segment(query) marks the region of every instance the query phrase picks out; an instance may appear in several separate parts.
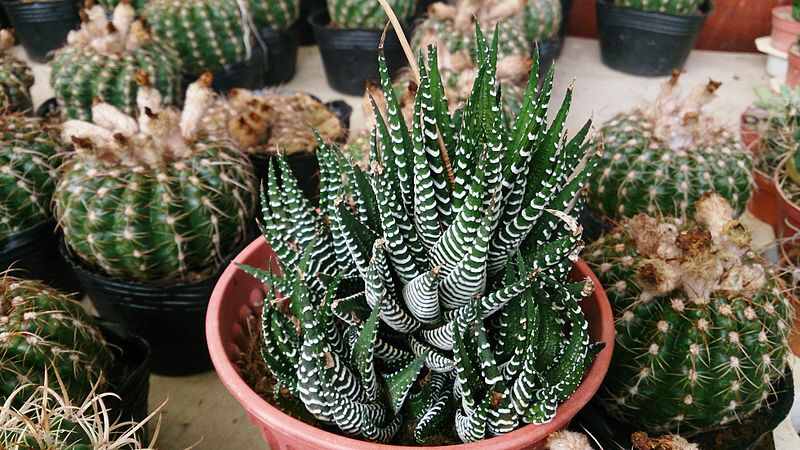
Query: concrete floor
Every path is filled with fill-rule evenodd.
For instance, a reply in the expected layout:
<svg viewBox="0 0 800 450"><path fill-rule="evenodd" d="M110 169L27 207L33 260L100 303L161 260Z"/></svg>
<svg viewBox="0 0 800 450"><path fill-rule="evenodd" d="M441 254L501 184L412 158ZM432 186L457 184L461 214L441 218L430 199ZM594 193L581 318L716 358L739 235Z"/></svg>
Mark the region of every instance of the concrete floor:
<svg viewBox="0 0 800 450"><path fill-rule="evenodd" d="M240 407L212 372L189 377L177 378L153 376L151 380L150 402L153 407L168 399L163 415L159 441L161 450L179 450L193 445L198 449L223 450L267 449ZM554 102L560 102L567 87L574 82L575 92L572 110L568 123L569 129L575 131L589 118L601 123L616 113L654 98L663 79L634 77L615 72L601 65L597 41L568 37L563 55L557 64ZM755 99L754 88L769 82L764 70L765 58L761 55L695 51L689 59L683 81L684 86L693 86L712 78L723 83L716 100L709 108L722 121L737 130L740 113ZM324 100L346 99L354 108L351 126L355 130L363 128L363 115L360 98L340 95L327 86L317 48L301 48L297 75L285 88L311 92ZM777 450L800 450L800 440L788 419L775 433ZM34 90L34 98L37 104L52 96L48 83L50 69L42 65L33 65L37 80ZM752 221L761 242L769 242L771 234L769 226ZM795 426L800 426L800 406L795 401ZM795 373L800 375L800 363L795 359Z"/></svg>

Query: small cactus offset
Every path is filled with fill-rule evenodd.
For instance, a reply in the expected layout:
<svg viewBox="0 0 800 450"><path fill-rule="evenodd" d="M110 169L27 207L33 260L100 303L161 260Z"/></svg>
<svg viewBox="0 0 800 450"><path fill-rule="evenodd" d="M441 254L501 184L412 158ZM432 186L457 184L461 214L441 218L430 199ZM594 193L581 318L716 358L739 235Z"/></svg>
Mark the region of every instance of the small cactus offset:
<svg viewBox="0 0 800 450"><path fill-rule="evenodd" d="M51 381L57 387L39 386L24 386L13 393L14 406L3 409L0 415L0 448L12 450L32 449L43 450L104 450L108 449L151 450L155 448L155 436L149 444L142 443L139 438L146 423L154 418L165 404L160 405L158 409L141 422L114 422L114 415L118 412L111 409L105 404L112 394L99 394L94 391L85 396L75 397L57 386L57 378Z"/></svg>
<svg viewBox="0 0 800 450"><path fill-rule="evenodd" d="M52 220L51 202L57 178L57 171L60 161L58 154L61 147L56 130L40 120L16 114L0 114L0 243L18 233Z"/></svg>
<svg viewBox="0 0 800 450"><path fill-rule="evenodd" d="M639 213L690 216L695 202L705 192L714 191L726 198L737 211L742 211L750 197L752 163L750 153L742 148L733 134L717 124L701 108L712 99L720 84L710 80L707 85L696 87L685 99L677 89L679 75L677 71L664 86L655 104L616 116L601 127L597 141L604 154L599 166L590 183L590 206L609 218L631 217Z"/></svg>
<svg viewBox="0 0 800 450"><path fill-rule="evenodd" d="M237 0L150 0L145 6L142 14L152 28L153 34L163 41L172 43L179 52L184 71L189 74L198 75L205 71L217 71L228 65L244 61L248 56L248 49L257 44L253 27L270 26L281 29L293 23L292 16L300 13L295 0L288 0L279 2L250 0L248 3Z"/></svg>
<svg viewBox="0 0 800 450"><path fill-rule="evenodd" d="M188 281L212 275L245 238L254 213L257 189L252 166L246 156L225 142L206 138L200 132L200 120L213 99L210 73L188 87L183 112L163 106L157 90L145 84L138 89L139 114L134 118L103 102L93 107L94 123L72 120L64 123L63 138L75 145L76 151L64 164L62 177L55 196L56 211L68 246L84 263L109 275L134 280L152 282Z"/></svg>
<svg viewBox="0 0 800 450"><path fill-rule="evenodd" d="M142 70L147 73L154 87L159 90L166 103L174 104L180 99L181 66L178 54L166 41L154 39L141 21L133 21L135 14L130 4L123 2L114 9L113 16L109 21L106 11L99 4L83 12L84 22L80 30L71 31L67 39L68 44L56 52L52 66L51 83L64 116L71 119L91 120L92 103L104 102L114 105L129 115L135 112L138 86L134 76Z"/></svg>
<svg viewBox="0 0 800 450"><path fill-rule="evenodd" d="M434 49L419 61L420 76L411 127L406 126L383 56L378 58L386 110L375 104L375 127L372 131L369 171L352 164L336 149L320 143L320 208L312 208L299 192L284 160L278 157L266 179L262 199L263 233L282 263L282 277L246 265L241 268L270 286L262 317L263 356L276 381L275 394L278 405L299 404L320 423L336 427L344 434L372 441L423 444L479 440L507 433L525 424L550 422L558 406L577 389L599 346L590 343L588 324L578 303L594 289L590 279L569 282L568 275L581 247L581 228L572 216L582 203L581 189L595 163L585 142L589 124L571 140L566 139L565 121L572 99L569 91L550 128L545 124L552 85L548 80L537 96L539 81L534 70L526 92L522 115L506 118L499 106L497 72L498 33L489 45L478 28L476 36L479 68L473 93L459 117L449 114Z"/></svg>
<svg viewBox="0 0 800 450"><path fill-rule="evenodd" d="M298 153L313 152L317 145L315 132L326 142L340 141L345 135L346 131L338 117L321 102L304 93L284 94L277 92L257 93L242 89L232 89L226 98L219 98L209 110L202 120L203 127L212 136L216 136L222 139L231 138L242 150L252 154L274 154L279 153L290 155Z"/></svg>
<svg viewBox="0 0 800 450"><path fill-rule="evenodd" d="M72 398L82 399L95 387L101 387L105 385L113 357L100 331L78 302L54 289L35 281L18 279L4 273L0 278L0 367L0 405L23 386L28 384L58 386L56 378ZM50 379L46 379L46 372L50 372Z"/></svg>
<svg viewBox="0 0 800 450"><path fill-rule="evenodd" d="M331 21L331 25L338 28L351 29L382 30L387 23L388 18L381 5L377 0L327 0L327 7ZM386 0L392 8L400 21L411 19L416 7L416 0Z"/></svg>
<svg viewBox="0 0 800 450"><path fill-rule="evenodd" d="M697 13L700 9L708 0L614 0L615 4L619 6L654 12L676 15L691 15Z"/></svg>
<svg viewBox="0 0 800 450"><path fill-rule="evenodd" d="M5 29L0 29L0 113L14 111L25 111L32 108L32 101L30 90L34 83L34 78L31 70L27 65L10 54L10 50L14 45L14 38L11 30Z"/></svg>
<svg viewBox="0 0 800 450"><path fill-rule="evenodd" d="M733 208L719 194L707 194L697 201L693 220L640 215L624 220L617 228L587 248L585 257L606 288L615 310L618 343L601 398L607 410L619 419L652 432L679 431L685 433L712 429L745 418L764 407L776 381L783 376L788 352L787 339L793 314L781 283L768 266L752 252L750 231L734 218Z"/></svg>

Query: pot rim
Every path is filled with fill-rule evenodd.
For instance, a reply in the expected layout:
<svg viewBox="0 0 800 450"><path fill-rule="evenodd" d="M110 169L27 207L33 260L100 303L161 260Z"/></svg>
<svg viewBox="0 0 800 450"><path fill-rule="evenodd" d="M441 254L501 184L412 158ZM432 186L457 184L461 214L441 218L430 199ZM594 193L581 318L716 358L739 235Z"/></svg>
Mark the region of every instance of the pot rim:
<svg viewBox="0 0 800 450"><path fill-rule="evenodd" d="M292 417L270 404L251 389L239 374L235 364L228 356L220 331L225 324L219 321L225 291L228 285L234 283L234 277L241 272L235 264L241 262L264 246L271 250L263 237L258 237L242 251L224 271L215 287L209 304L206 321L207 342L213 364L218 376L230 394L234 397L253 419L272 428L280 429L307 443L311 442L320 448L340 448L358 450L378 449L473 450L487 448L524 448L536 442L530 438L532 433L546 436L567 426L572 418L587 404L600 388L609 368L615 342L615 328L611 306L599 280L583 260L578 260L574 266L582 275L590 278L595 287L593 295L600 313L596 323L600 326L601 340L607 345L596 357L576 391L558 407L556 418L544 425L527 425L507 434L475 442L442 446L407 446L382 444L350 438L315 427Z"/></svg>
<svg viewBox="0 0 800 450"><path fill-rule="evenodd" d="M707 0L701 4L698 10L691 14L685 15L671 14L654 11L647 11L632 7L618 5L612 0L596 0L598 12L601 7L610 10L615 10L619 13L627 13L640 19L645 18L652 18L654 19L663 17L678 18L684 18L701 17L705 19L714 11L714 2L711 0Z"/></svg>

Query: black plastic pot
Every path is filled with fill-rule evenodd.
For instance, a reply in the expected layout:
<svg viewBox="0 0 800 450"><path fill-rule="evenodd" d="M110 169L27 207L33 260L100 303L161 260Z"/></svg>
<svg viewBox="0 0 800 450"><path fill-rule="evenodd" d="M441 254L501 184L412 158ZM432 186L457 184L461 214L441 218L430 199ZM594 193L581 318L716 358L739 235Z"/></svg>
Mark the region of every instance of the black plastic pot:
<svg viewBox="0 0 800 450"><path fill-rule="evenodd" d="M3 7L1 5L0 7L0 29L5 29L10 27L10 23L8 18Z"/></svg>
<svg viewBox="0 0 800 450"><path fill-rule="evenodd" d="M766 445L772 441L772 431L788 416L794 401L794 387L791 369L787 367L785 374L774 386L774 393L768 397L768 406L763 407L753 415L744 419L741 423L733 423L717 430L684 436L704 450L760 450L770 448L775 449L774 445ZM573 420L570 428L589 434L595 442L597 448L613 450L623 450L632 448L630 440L632 433L645 430L636 429L609 416L597 401L593 399Z"/></svg>
<svg viewBox="0 0 800 450"><path fill-rule="evenodd" d="M317 11L324 10L327 8L325 0L300 0L300 13L299 18L293 25L291 29L297 37L299 45L304 46L315 45L316 41L313 30L308 20L309 16Z"/></svg>
<svg viewBox="0 0 800 450"><path fill-rule="evenodd" d="M614 227L613 223L605 219L599 214L588 208L582 208L579 218L579 222L583 229L583 240L588 243L596 241L598 239L604 234L612 230Z"/></svg>
<svg viewBox="0 0 800 450"><path fill-rule="evenodd" d="M562 16L561 23L559 31L559 35L563 42L565 38L567 33L569 18L571 13L573 2L572 0L561 0L562 10Z"/></svg>
<svg viewBox="0 0 800 450"><path fill-rule="evenodd" d="M212 367L207 349L204 329L206 309L211 293L219 275L227 264L222 265L219 273L201 281L190 283L178 283L170 285L140 283L114 279L84 266L62 243L60 249L65 258L71 263L85 292L91 299L101 318L121 324L125 330L143 337L152 347L152 359L151 370L155 373L174 376L186 375L208 371ZM239 252L232 252L231 258Z"/></svg>
<svg viewBox="0 0 800 450"><path fill-rule="evenodd" d="M616 6L607 0L597 0L596 4L602 59L607 66L626 73L643 76L663 76L683 67L711 8L708 0L701 10L692 15L682 16L644 11Z"/></svg>
<svg viewBox="0 0 800 450"><path fill-rule="evenodd" d="M142 421L148 416L148 403L151 349L146 340L129 332L122 326L113 322L99 321L100 327L106 340L110 344L115 357L115 364L109 377L110 381L109 390L119 396L109 398L107 405L120 421Z"/></svg>
<svg viewBox="0 0 800 450"><path fill-rule="evenodd" d="M298 46L297 36L290 31L273 30L269 28L265 28L260 31L261 37L266 47L267 53L265 61L265 71L263 75L263 85L270 86L283 84L289 81L294 77L296 70Z"/></svg>
<svg viewBox="0 0 800 450"><path fill-rule="evenodd" d="M56 0L38 1L2 0L2 4L18 39L31 59L38 62L45 62L49 53L63 45L70 30L78 28L80 21L78 13L78 2L74 0Z"/></svg>
<svg viewBox="0 0 800 450"><path fill-rule="evenodd" d="M383 30L334 29L327 26L330 21L327 11L316 11L308 18L313 29L319 46L328 83L334 90L349 95L362 96L368 80L377 81L379 77L377 64L378 52L378 47ZM393 73L407 64L405 57L396 34L390 30L387 35L384 45L384 52L390 72Z"/></svg>
<svg viewBox="0 0 800 450"><path fill-rule="evenodd" d="M70 293L80 291L80 285L71 267L61 256L58 250L60 239L60 231L56 231L56 225L51 222L46 222L16 234L0 242L0 271L4 271L10 268L18 272L17 275L25 278L41 280L48 285Z"/></svg>
<svg viewBox="0 0 800 450"><path fill-rule="evenodd" d="M219 93L225 93L234 88L238 88L254 90L264 87L264 74L266 70L267 59L263 49L255 42L252 47L252 51L251 58L245 61L228 65L213 73L213 77L212 88ZM182 76L183 92L192 83L197 80L199 74L191 74L187 73Z"/></svg>

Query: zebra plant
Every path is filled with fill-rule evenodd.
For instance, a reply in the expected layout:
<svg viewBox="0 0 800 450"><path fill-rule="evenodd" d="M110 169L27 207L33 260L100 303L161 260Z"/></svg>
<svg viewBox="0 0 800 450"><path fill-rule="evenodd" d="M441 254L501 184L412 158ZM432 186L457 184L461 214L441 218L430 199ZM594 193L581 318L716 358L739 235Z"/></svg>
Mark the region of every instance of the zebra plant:
<svg viewBox="0 0 800 450"><path fill-rule="evenodd" d="M553 80L552 70L539 89L538 68L533 69L521 114L513 119L503 115L496 75L498 33L490 46L478 28L476 35L480 70L465 108L451 116L447 107L434 48L429 49L427 61L419 55L419 84L411 127L404 122L383 56L378 61L386 104L385 113L375 104L376 127L372 130L370 168L366 171L348 161L339 151L320 142L321 195L319 208L313 209L301 195L284 159L275 159L264 182L262 231L281 261L282 277L246 265L241 268L271 287L263 308L263 356L275 380L275 402L288 413L314 417L321 426L335 426L345 434L368 440L425 444L478 440L512 431L523 424L549 422L555 415L557 406L575 392L599 345L590 345L587 322L578 303L593 289L589 279L572 282L567 277L581 247L581 229L573 216L582 204L579 194L596 161L587 154L588 123L570 142L566 138L565 121L572 95L570 90L549 129L545 123Z"/></svg>

